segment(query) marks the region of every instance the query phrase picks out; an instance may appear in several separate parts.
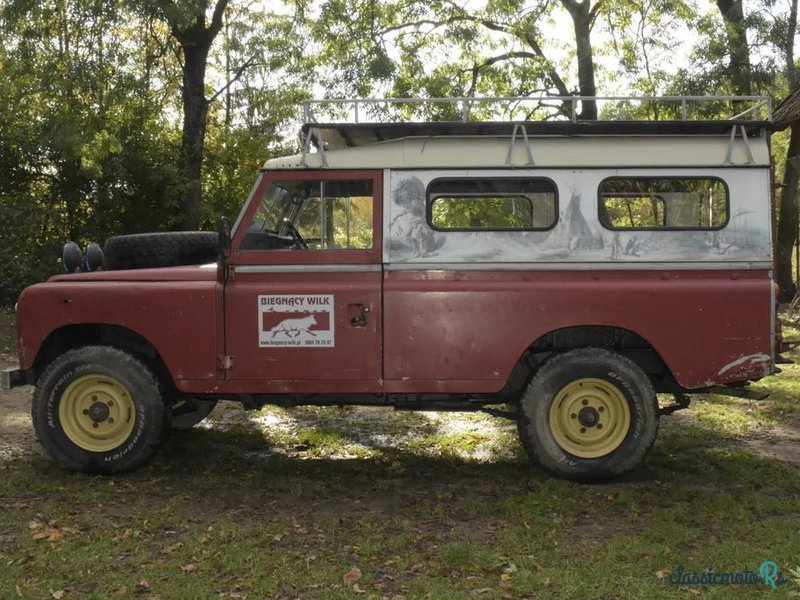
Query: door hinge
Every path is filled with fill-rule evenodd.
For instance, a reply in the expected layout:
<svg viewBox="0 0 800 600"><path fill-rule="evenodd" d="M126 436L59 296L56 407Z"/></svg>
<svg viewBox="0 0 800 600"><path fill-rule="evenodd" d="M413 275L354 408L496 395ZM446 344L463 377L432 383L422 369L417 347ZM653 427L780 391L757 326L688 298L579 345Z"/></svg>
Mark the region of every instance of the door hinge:
<svg viewBox="0 0 800 600"><path fill-rule="evenodd" d="M234 357L230 355L225 355L221 356L218 356L218 369L224 371L231 370L234 365Z"/></svg>

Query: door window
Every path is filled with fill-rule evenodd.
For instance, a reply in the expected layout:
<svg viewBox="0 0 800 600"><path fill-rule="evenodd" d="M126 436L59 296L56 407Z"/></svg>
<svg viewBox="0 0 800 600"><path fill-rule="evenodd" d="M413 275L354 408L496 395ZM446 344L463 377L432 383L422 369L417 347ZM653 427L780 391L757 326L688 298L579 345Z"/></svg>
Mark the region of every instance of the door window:
<svg viewBox="0 0 800 600"><path fill-rule="evenodd" d="M270 183L248 227L240 246L240 250L367 250L373 248L373 180L355 180L336 179L323 180L274 181Z"/></svg>

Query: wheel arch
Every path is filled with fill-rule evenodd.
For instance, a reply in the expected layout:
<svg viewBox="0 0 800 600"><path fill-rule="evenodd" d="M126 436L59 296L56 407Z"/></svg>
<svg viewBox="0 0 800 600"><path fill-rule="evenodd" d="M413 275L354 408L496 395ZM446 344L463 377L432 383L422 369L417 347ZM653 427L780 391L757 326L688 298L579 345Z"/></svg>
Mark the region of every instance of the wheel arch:
<svg viewBox="0 0 800 600"><path fill-rule="evenodd" d="M161 381L167 391L174 387L170 371L155 347L147 339L130 329L121 326L105 324L89 324L83 323L63 326L51 332L42 343L36 355L33 365L32 384L36 380L53 360L65 352L86 346L97 345L110 346L127 352L135 356L147 364Z"/></svg>
<svg viewBox="0 0 800 600"><path fill-rule="evenodd" d="M639 334L627 328L608 325L578 325L554 329L542 335L527 347L516 364L509 378L506 392L517 393L523 391L538 367L553 355L584 347L603 348L613 351L630 359L649 377L656 391L665 391L666 382L674 380L669 366L655 346Z"/></svg>

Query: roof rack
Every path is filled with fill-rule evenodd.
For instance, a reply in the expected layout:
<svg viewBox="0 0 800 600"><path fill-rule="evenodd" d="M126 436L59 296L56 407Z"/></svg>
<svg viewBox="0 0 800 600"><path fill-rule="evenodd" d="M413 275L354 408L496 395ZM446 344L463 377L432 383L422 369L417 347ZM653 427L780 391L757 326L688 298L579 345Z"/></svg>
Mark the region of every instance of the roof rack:
<svg viewBox="0 0 800 600"><path fill-rule="evenodd" d="M741 135L749 163L754 162L747 138L762 135L772 127L772 98L764 96L663 96L659 97L629 96L594 97L580 96L548 97L407 98L311 100L304 102L304 124L301 129L302 151L301 165L307 165L307 157L316 148L323 167L327 166L326 151L360 146L408 137L489 136L510 138L507 163L511 165L511 154L519 139L526 146L528 166L535 164L531 137L537 136L648 135L731 135L725 164L730 164L737 137ZM601 119L581 120L578 116L578 104L588 100L597 102ZM726 109L733 115L724 119L717 117ZM658 118L642 119L643 110ZM568 106L569 118L564 115Z"/></svg>
<svg viewBox="0 0 800 600"><path fill-rule="evenodd" d="M519 96L495 97L328 99L307 100L303 104L303 119L305 123L334 122L346 122L351 124L445 121L471 122L478 121L580 121L579 107L590 100L596 103L600 121L651 120L657 121L736 120L772 121L772 99L767 96L683 96ZM720 118L727 111L731 116Z"/></svg>

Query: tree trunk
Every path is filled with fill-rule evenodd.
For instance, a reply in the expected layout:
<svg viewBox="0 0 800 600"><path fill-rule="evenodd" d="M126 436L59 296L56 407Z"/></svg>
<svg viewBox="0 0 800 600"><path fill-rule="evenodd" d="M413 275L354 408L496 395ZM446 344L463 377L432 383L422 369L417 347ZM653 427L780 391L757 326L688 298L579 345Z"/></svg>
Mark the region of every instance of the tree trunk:
<svg viewBox="0 0 800 600"><path fill-rule="evenodd" d="M797 292L797 286L792 273L792 252L798 238L798 207L797 196L800 179L800 158L796 158L800 153L800 123L795 122L790 128L790 141L786 156L783 184L777 230L776 267L776 280L781 289L780 300L789 300ZM797 69L794 57L794 35L788 35L786 41L786 75L790 90L793 94L797 90L798 84ZM798 0L792 0L789 20L787 31L794 32L797 27Z"/></svg>
<svg viewBox="0 0 800 600"><path fill-rule="evenodd" d="M725 24L730 58L730 76L736 95L750 95L752 91L752 82L749 49L746 33L746 26L742 4L742 0L717 0L716 3Z"/></svg>
<svg viewBox="0 0 800 600"><path fill-rule="evenodd" d="M181 150L182 171L184 180L184 188L182 196L180 225L183 230L196 230L199 226L200 206L202 198L201 177L208 105L205 93L205 76L207 57L209 46L184 46L184 60L182 97L184 117Z"/></svg>
<svg viewBox="0 0 800 600"><path fill-rule="evenodd" d="M206 25L205 3L197 9L195 18L188 27L183 21L169 21L173 36L180 44L183 54L182 100L184 117L181 150L181 169L183 177L183 186L179 222L181 229L194 230L199 227L202 196L202 186L201 177L207 116L209 103L205 93L205 77L208 54L215 38L222 28L223 14L229 0L217 0L210 25Z"/></svg>
<svg viewBox="0 0 800 600"><path fill-rule="evenodd" d="M592 97L596 97L596 89L593 56L593 51L591 43L591 31L595 15L591 9L591 0L562 0L562 3L570 14L573 21L575 35L578 69L579 95ZM581 111L577 118L583 120L597 120L598 114L596 101L581 101Z"/></svg>
<svg viewBox="0 0 800 600"><path fill-rule="evenodd" d="M790 144L787 153L787 159L785 167L778 223L776 257L776 280L781 289L781 300L785 301L790 300L796 292L796 285L794 281L792 270L792 251L797 240L798 230L798 218L797 197L798 185L800 181L800 123L796 123L791 126Z"/></svg>

